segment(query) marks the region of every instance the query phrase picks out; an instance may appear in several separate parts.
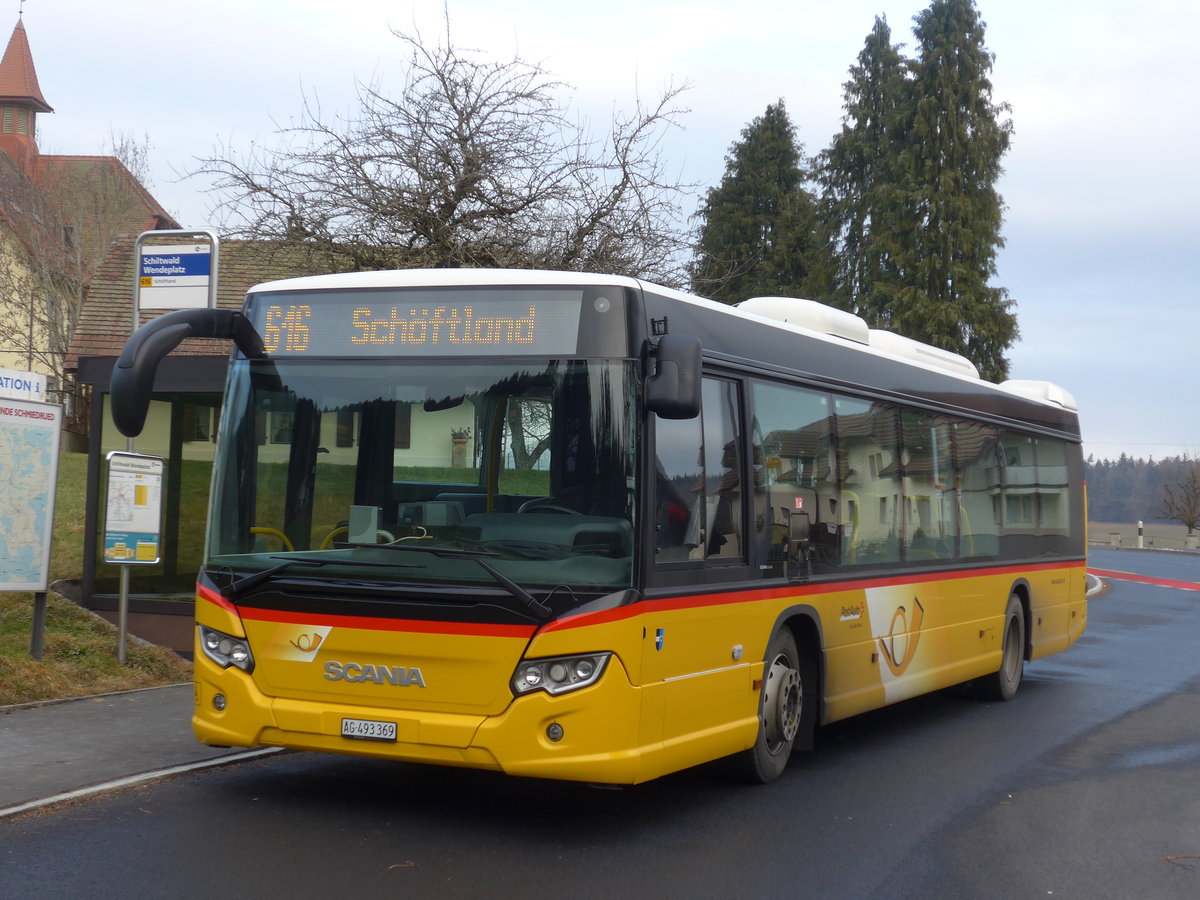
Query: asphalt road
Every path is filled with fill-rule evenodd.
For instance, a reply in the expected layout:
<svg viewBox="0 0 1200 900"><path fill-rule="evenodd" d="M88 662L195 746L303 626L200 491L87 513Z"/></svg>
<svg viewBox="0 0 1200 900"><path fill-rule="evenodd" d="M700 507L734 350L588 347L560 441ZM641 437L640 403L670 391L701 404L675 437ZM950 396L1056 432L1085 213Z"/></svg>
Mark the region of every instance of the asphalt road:
<svg viewBox="0 0 1200 900"><path fill-rule="evenodd" d="M604 898L879 897L1194 898L1200 889L1200 592L1115 579L1091 607L1088 633L1072 651L1028 666L1020 694L1010 704L981 704L959 689L943 692L822 729L816 748L773 785L753 788L731 782L717 764L623 791L296 753L190 775L68 806L0 821L0 897L83 897L275 896ZM1200 557L1098 550L1092 566L1185 582L1200 582Z"/></svg>

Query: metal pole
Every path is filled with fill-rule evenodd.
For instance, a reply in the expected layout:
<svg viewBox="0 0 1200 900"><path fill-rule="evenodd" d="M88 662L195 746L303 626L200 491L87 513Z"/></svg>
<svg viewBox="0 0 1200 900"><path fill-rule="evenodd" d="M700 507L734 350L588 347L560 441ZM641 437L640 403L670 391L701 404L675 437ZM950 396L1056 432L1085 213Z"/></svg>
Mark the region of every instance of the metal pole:
<svg viewBox="0 0 1200 900"><path fill-rule="evenodd" d="M33 597L33 616L31 642L30 652L33 660L41 660L44 641L47 600L46 591L35 591Z"/></svg>
<svg viewBox="0 0 1200 900"><path fill-rule="evenodd" d="M127 663L128 608L129 604L129 565L121 565L120 570L120 577L118 623L119 636L118 641L118 662L123 665Z"/></svg>

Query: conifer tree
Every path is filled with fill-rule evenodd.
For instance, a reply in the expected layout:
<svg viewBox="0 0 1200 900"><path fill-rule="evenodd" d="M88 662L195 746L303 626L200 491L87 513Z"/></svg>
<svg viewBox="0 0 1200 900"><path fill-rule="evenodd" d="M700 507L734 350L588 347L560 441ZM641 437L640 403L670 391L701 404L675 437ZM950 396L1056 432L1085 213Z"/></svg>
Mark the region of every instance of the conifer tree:
<svg viewBox="0 0 1200 900"><path fill-rule="evenodd" d="M902 280L898 259L911 240L912 223L907 216L906 193L909 181L904 165L908 158L905 143L910 119L911 95L906 63L885 19L878 16L844 88L844 114L842 129L819 159L819 176L823 189L821 217L830 243L834 266L832 297L836 304L863 317L874 327L889 328Z"/></svg>
<svg viewBox="0 0 1200 900"><path fill-rule="evenodd" d="M993 57L984 44L985 27L972 0L935 0L915 18L916 59L905 60L884 19L877 19L846 85L843 127L821 159L822 217L836 260L834 296L838 304L863 316L871 324L968 356L987 379L1003 380L1009 366L1003 354L1017 337L1016 316L1006 290L988 283L996 273L996 252L1004 245L1001 233L1003 202L996 189L1012 130L1007 104L993 104L990 77Z"/></svg>
<svg viewBox="0 0 1200 900"><path fill-rule="evenodd" d="M727 155L725 173L718 187L710 188L697 216L701 221L697 253L692 269L692 288L698 293L723 302L734 303L752 296L773 295L802 296L810 273L817 229L815 200L806 187L806 161L782 99L750 123Z"/></svg>
<svg viewBox="0 0 1200 900"><path fill-rule="evenodd" d="M1004 245L1001 233L1003 202L996 189L1012 130L1007 104L993 104L990 74L994 58L984 45L985 27L972 0L936 0L915 18L918 58L912 63L913 105L909 147L913 159L911 213L914 217L913 246L900 256L905 282L893 314L893 323L901 333L968 356L988 379L1006 378L1008 363L1003 353L1017 337L1016 316L1006 290L987 283L996 273L996 251Z"/></svg>

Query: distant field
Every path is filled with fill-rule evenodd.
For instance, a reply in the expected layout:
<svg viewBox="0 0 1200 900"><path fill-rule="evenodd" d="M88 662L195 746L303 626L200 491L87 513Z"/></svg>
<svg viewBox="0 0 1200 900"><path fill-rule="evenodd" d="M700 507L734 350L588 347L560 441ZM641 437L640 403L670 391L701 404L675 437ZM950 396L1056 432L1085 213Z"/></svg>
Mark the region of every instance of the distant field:
<svg viewBox="0 0 1200 900"><path fill-rule="evenodd" d="M1144 546L1148 548L1173 549L1184 549L1186 542L1187 529L1178 523L1153 522L1144 522ZM1096 545L1108 545L1112 543L1112 534L1119 534L1120 538L1119 546L1130 548L1137 547L1138 528L1136 523L1119 523L1089 522L1089 543Z"/></svg>

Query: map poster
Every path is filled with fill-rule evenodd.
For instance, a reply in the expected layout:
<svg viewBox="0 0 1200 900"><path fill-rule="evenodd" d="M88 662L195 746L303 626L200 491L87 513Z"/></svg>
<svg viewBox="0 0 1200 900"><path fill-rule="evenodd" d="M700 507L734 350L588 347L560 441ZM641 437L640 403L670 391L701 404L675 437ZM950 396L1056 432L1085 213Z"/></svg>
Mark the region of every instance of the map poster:
<svg viewBox="0 0 1200 900"><path fill-rule="evenodd" d="M108 475L103 557L105 562L114 565L153 565L160 562L162 490L164 463L162 458L114 450L107 455Z"/></svg>
<svg viewBox="0 0 1200 900"><path fill-rule="evenodd" d="M0 591L47 591L48 584L61 426L61 407L54 405L22 400L0 398Z"/></svg>

